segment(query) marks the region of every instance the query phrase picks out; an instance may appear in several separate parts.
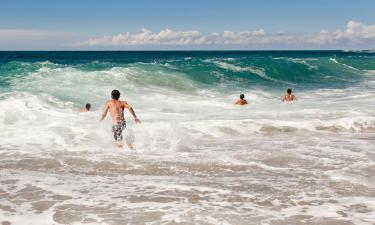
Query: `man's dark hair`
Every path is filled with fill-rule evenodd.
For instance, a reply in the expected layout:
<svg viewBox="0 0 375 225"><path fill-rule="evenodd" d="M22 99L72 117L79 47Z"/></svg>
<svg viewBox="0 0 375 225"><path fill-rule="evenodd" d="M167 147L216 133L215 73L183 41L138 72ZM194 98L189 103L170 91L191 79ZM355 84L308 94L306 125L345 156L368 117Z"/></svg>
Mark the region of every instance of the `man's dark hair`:
<svg viewBox="0 0 375 225"><path fill-rule="evenodd" d="M86 107L87 110L90 110L91 106L90 102L89 104L88 102L85 107Z"/></svg>
<svg viewBox="0 0 375 225"><path fill-rule="evenodd" d="M292 89L288 88L290 89L287 89L287 93L290 94L292 93Z"/></svg>
<svg viewBox="0 0 375 225"><path fill-rule="evenodd" d="M111 96L113 100L114 99L118 100L120 97L120 92L118 90L114 90L111 92Z"/></svg>
<svg viewBox="0 0 375 225"><path fill-rule="evenodd" d="M245 95L244 97L244 94L240 94L240 99L244 99Z"/></svg>

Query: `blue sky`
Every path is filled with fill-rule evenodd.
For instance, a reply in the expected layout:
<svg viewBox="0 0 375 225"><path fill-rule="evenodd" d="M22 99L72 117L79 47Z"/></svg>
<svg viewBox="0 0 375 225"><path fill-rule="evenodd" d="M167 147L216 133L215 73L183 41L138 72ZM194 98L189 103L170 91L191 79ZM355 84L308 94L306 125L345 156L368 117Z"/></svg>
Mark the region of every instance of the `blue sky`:
<svg viewBox="0 0 375 225"><path fill-rule="evenodd" d="M66 0L62 1L30 0L1 0L0 5L0 49L4 50L19 49L31 50L98 49L333 49L339 48L350 49L373 48L375 41L375 12L375 0L261 0L257 1L245 0L220 1L208 0L191 0L187 1L173 0L148 1L144 0L129 1L112 0L100 1ZM148 31L142 32L143 27ZM323 29L325 34L320 34ZM225 31L233 32L224 34Z"/></svg>

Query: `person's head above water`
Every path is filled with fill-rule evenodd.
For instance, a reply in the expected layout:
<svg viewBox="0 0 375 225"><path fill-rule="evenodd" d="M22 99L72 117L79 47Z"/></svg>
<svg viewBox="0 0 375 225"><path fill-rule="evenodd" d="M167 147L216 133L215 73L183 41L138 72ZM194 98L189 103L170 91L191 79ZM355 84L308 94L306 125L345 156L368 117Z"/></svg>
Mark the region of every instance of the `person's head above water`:
<svg viewBox="0 0 375 225"><path fill-rule="evenodd" d="M89 104L88 102L85 107L88 111L90 110L91 106L90 102Z"/></svg>
<svg viewBox="0 0 375 225"><path fill-rule="evenodd" d="M244 94L240 94L240 99L239 99L234 103L237 105L242 105L249 104L246 102L248 101L244 99L245 97L245 95Z"/></svg>
<svg viewBox="0 0 375 225"><path fill-rule="evenodd" d="M120 97L120 92L117 90L113 90L111 93L112 100L113 99L118 100Z"/></svg>
<svg viewBox="0 0 375 225"><path fill-rule="evenodd" d="M290 89L287 89L287 93L290 94L292 93L292 89L288 88Z"/></svg>

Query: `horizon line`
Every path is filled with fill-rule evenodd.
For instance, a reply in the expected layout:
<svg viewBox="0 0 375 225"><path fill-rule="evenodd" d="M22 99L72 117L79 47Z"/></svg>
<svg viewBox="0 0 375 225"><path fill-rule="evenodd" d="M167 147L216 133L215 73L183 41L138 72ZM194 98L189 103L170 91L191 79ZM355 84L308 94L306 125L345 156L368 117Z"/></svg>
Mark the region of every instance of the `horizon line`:
<svg viewBox="0 0 375 225"><path fill-rule="evenodd" d="M259 51L257 52L264 51L341 51L345 52L356 51L375 51L375 49L258 49L254 50L248 49L241 50L235 49L198 49L200 50L194 49L189 49L185 50L179 49L174 50L160 49L156 50L154 49L146 50L148 49L139 50L135 49L131 50L115 50L107 49L87 50L89 49L83 50L74 50L70 49L62 50L1 50L0 48L0 52L158 52L156 51L163 52L208 52L219 51L223 52L224 51L240 52Z"/></svg>

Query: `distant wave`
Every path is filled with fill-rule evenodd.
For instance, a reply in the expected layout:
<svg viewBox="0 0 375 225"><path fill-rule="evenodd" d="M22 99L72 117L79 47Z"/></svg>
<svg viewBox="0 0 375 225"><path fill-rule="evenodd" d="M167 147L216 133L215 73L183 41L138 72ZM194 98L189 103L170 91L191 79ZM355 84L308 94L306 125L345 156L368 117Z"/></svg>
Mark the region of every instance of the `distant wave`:
<svg viewBox="0 0 375 225"><path fill-rule="evenodd" d="M368 50L343 50L343 52L354 53L375 53L375 50L374 49L370 49Z"/></svg>
<svg viewBox="0 0 375 225"><path fill-rule="evenodd" d="M304 58L295 58L279 57L275 57L271 59L281 60L284 60L289 61L295 63L302 64L308 67L309 70L316 69L318 69L318 66L309 64L307 61L314 61L319 59L313 58L306 59Z"/></svg>
<svg viewBox="0 0 375 225"><path fill-rule="evenodd" d="M39 59L33 55L28 58L12 58L0 62L0 86L21 85L14 78L28 77L32 80L36 76L42 76L46 79L51 80L55 78L67 83L79 77L87 81L104 80L109 86L114 80L138 87L161 87L171 89L180 89L185 86L194 87L200 89L202 84L206 88L227 88L231 90L239 88L265 87L273 89L285 88L292 85L299 89L336 88L345 88L363 80L372 74L375 67L374 60L375 55L337 52L226 52L221 53L213 52L155 53L133 53L110 53L117 56L112 58L107 56L108 53L84 53L85 57L78 54L73 59L71 53L59 53L65 57L55 57L49 53L40 53Z"/></svg>
<svg viewBox="0 0 375 225"><path fill-rule="evenodd" d="M230 70L236 72L250 72L258 75L263 78L267 79L271 79L266 74L264 69L262 68L254 67L252 66L242 67L228 63L224 62L216 61L214 61L215 64L224 69Z"/></svg>
<svg viewBox="0 0 375 225"><path fill-rule="evenodd" d="M346 67L354 70L360 70L356 68L346 64L338 62L335 58L331 58L329 59L330 61L335 63Z"/></svg>
<svg viewBox="0 0 375 225"><path fill-rule="evenodd" d="M235 72L249 72L252 74L258 75L260 77L264 79L273 81L278 82L287 83L285 84L289 84L291 83L275 79L268 76L267 75L264 68L261 68L253 66L249 66L243 67L232 64L226 62L218 61L212 61L214 64L221 68Z"/></svg>

